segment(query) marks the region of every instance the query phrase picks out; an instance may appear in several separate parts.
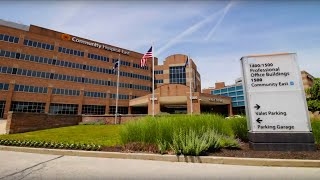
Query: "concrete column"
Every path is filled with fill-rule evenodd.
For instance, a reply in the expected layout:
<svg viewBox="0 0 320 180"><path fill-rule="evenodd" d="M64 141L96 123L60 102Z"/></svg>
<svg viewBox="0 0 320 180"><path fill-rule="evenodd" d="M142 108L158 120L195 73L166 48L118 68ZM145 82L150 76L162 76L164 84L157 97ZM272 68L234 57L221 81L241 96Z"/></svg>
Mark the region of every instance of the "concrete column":
<svg viewBox="0 0 320 180"><path fill-rule="evenodd" d="M154 98L155 96L154 109L154 114L156 115L160 113L160 106L159 99L159 95L160 94L156 93L155 94ZM148 115L152 115L152 94L149 94L148 97Z"/></svg>
<svg viewBox="0 0 320 180"><path fill-rule="evenodd" d="M201 113L200 102L200 94L197 92L193 92L192 95L194 98L193 100L190 100L190 94L189 92L185 94L187 94L187 113L190 114L191 114L191 110L190 103L192 103L192 110L193 110L192 114L199 114Z"/></svg>
<svg viewBox="0 0 320 180"><path fill-rule="evenodd" d="M45 108L45 113L49 113L50 105L51 104L52 92L53 86L50 84L49 83L48 89L46 101Z"/></svg>
<svg viewBox="0 0 320 180"><path fill-rule="evenodd" d="M228 109L228 114L229 116L233 116L232 105L233 104L229 104L227 105Z"/></svg>
<svg viewBox="0 0 320 180"><path fill-rule="evenodd" d="M109 93L107 93L107 97L105 103L105 114L109 114L109 111L110 107L109 109L110 103L110 98Z"/></svg>
<svg viewBox="0 0 320 180"><path fill-rule="evenodd" d="M9 88L7 94L5 107L4 112L4 119L7 119L8 113L9 112L11 107L13 94L14 92L15 81L14 80L9 83Z"/></svg>
<svg viewBox="0 0 320 180"><path fill-rule="evenodd" d="M78 106L78 115L81 115L82 113L82 109L84 97L84 88L81 88L80 90L80 94Z"/></svg>

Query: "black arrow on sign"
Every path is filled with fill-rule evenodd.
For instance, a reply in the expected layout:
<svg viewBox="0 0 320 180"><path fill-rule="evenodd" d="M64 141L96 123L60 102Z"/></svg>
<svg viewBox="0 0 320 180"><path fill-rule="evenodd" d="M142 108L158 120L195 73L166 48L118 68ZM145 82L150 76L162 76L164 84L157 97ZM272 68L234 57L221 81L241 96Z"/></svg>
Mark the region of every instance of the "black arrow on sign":
<svg viewBox="0 0 320 180"><path fill-rule="evenodd" d="M260 124L262 121L262 119L258 118L256 121Z"/></svg>
<svg viewBox="0 0 320 180"><path fill-rule="evenodd" d="M253 107L256 108L258 111L260 108L260 107L257 103L256 106Z"/></svg>

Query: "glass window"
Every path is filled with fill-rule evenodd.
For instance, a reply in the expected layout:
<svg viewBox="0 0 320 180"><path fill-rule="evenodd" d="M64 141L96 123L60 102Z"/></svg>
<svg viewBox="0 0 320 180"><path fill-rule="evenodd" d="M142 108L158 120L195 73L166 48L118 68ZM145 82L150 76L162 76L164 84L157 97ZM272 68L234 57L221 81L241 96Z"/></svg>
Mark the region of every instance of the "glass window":
<svg viewBox="0 0 320 180"><path fill-rule="evenodd" d="M236 90L242 90L243 88L243 86L236 86Z"/></svg>
<svg viewBox="0 0 320 180"><path fill-rule="evenodd" d="M220 94L220 90L215 90L214 89L213 94Z"/></svg>
<svg viewBox="0 0 320 180"><path fill-rule="evenodd" d="M19 38L17 37L15 37L14 42L14 43L18 43L19 42Z"/></svg>
<svg viewBox="0 0 320 180"><path fill-rule="evenodd" d="M19 89L19 85L15 85L14 87L14 91L18 91Z"/></svg>
<svg viewBox="0 0 320 180"><path fill-rule="evenodd" d="M238 103L236 102L232 102L232 106L235 107L239 106L238 105Z"/></svg>
<svg viewBox="0 0 320 180"><path fill-rule="evenodd" d="M223 96L228 96L228 93L222 93L224 94L220 94Z"/></svg>
<svg viewBox="0 0 320 180"><path fill-rule="evenodd" d="M234 92L232 92L227 95L229 96L236 96L236 93Z"/></svg>
<svg viewBox="0 0 320 180"><path fill-rule="evenodd" d="M235 87L229 87L228 90L228 92L233 91L235 91Z"/></svg>
<svg viewBox="0 0 320 180"><path fill-rule="evenodd" d="M4 35L4 41L8 41L9 40L9 36L8 35Z"/></svg>
<svg viewBox="0 0 320 180"><path fill-rule="evenodd" d="M238 102L240 100L244 100L244 96L238 96L237 98Z"/></svg>
<svg viewBox="0 0 320 180"><path fill-rule="evenodd" d="M223 93L227 92L227 88L223 88L225 89L221 89L221 93Z"/></svg>
<svg viewBox="0 0 320 180"><path fill-rule="evenodd" d="M14 37L13 36L9 36L9 42L14 42Z"/></svg>
<svg viewBox="0 0 320 180"><path fill-rule="evenodd" d="M243 91L237 91L237 95L243 95Z"/></svg>
<svg viewBox="0 0 320 180"><path fill-rule="evenodd" d="M245 105L244 101L240 101L242 102L238 102L238 106L244 106Z"/></svg>
<svg viewBox="0 0 320 180"><path fill-rule="evenodd" d="M236 97L232 97L232 101L236 101L238 99Z"/></svg>

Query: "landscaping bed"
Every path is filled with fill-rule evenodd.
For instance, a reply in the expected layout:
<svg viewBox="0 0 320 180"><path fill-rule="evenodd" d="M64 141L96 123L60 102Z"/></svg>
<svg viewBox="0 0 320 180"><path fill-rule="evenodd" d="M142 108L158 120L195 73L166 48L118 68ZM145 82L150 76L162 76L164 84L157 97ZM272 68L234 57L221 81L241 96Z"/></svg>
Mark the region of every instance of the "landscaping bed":
<svg viewBox="0 0 320 180"><path fill-rule="evenodd" d="M211 114L204 114L202 115L176 115L153 117L148 116L136 121L129 122L123 125L106 125L99 123L89 123L89 125L81 125L43 130L18 134L0 135L0 145L41 148L82 150L130 153L141 153L162 154L194 156L219 156L232 157L255 158L297 159L320 159L320 121L313 119L312 122L313 133L317 147L317 151L313 152L292 152L270 151L254 151L248 148L247 123L245 117L226 119L222 116Z"/></svg>
<svg viewBox="0 0 320 180"><path fill-rule="evenodd" d="M301 159L316 160L320 160L320 145L317 145L317 150L315 151L306 151L294 152L272 151L255 151L250 149L248 143L240 143L240 149L221 149L215 152L209 152L202 155L209 156L226 157L249 158L261 158L284 159ZM148 145L150 146L140 146L135 144L128 147L122 146L116 146L108 147L106 146L101 148L101 151L109 152L132 153L140 153L155 154L159 154L159 152L156 146ZM169 152L168 154L172 155L176 154L174 152Z"/></svg>

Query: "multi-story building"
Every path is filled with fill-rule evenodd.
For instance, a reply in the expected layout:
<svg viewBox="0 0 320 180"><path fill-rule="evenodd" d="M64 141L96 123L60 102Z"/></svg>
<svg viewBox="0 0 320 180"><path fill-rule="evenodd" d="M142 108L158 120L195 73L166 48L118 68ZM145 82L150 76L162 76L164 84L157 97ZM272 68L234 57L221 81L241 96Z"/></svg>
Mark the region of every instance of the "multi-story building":
<svg viewBox="0 0 320 180"><path fill-rule="evenodd" d="M9 111L46 113L57 114L115 114L117 77L113 70L114 62L121 58L119 89L119 95L118 112L122 114L140 113L145 114L151 114L150 106L144 106L152 101L148 98L146 104L135 103L137 99L149 96L152 91L152 62L150 58L144 68L139 65L143 54L126 49L56 31L33 25L28 26L0 20L0 117L5 119ZM181 112L186 113L187 99L186 93L190 93L188 84L192 80L192 100L195 104L193 112L200 113L200 98L201 80L195 64L190 59L191 67L184 67L186 55L172 55L167 58L163 65L158 66L158 59L155 57L155 82L159 108L156 113L160 113L160 104L175 105L180 108L182 104L186 104ZM218 96L210 96L216 99L207 102L203 97L202 103L214 106L223 106L224 111L231 113L230 98ZM166 94L175 95L167 98ZM173 110L167 107L162 110ZM182 101L180 96L184 96Z"/></svg>
<svg viewBox="0 0 320 180"><path fill-rule="evenodd" d="M243 89L242 82L241 78L238 78L235 82L235 84L230 85L226 86L224 82L219 82L215 83L215 87L211 87L203 90L203 93L206 93L215 95L219 95L224 96L231 97L232 103L232 110L234 114L245 114L245 102L244 93Z"/></svg>
<svg viewBox="0 0 320 180"><path fill-rule="evenodd" d="M151 92L151 62L147 62L147 66L143 68L140 67L140 60L143 54L106 44L89 40L71 35L32 25L28 26L18 24L4 21L0 21L0 114L5 117L8 111L38 112L58 114L113 114L115 110L116 86L117 78L113 70L113 64L117 59L121 59L119 98L119 113L130 113L129 104L130 99L146 95Z"/></svg>
<svg viewBox="0 0 320 180"><path fill-rule="evenodd" d="M245 114L245 102L243 89L242 82L242 78L239 78L235 80L235 84L230 85L226 86L224 82L219 82L215 83L215 87L210 87L207 89L203 89L202 92L205 93L209 94L227 96L232 98L232 105L233 113L236 114ZM305 89L306 89L312 86L314 77L307 72L305 71L301 71L301 75L304 88Z"/></svg>

